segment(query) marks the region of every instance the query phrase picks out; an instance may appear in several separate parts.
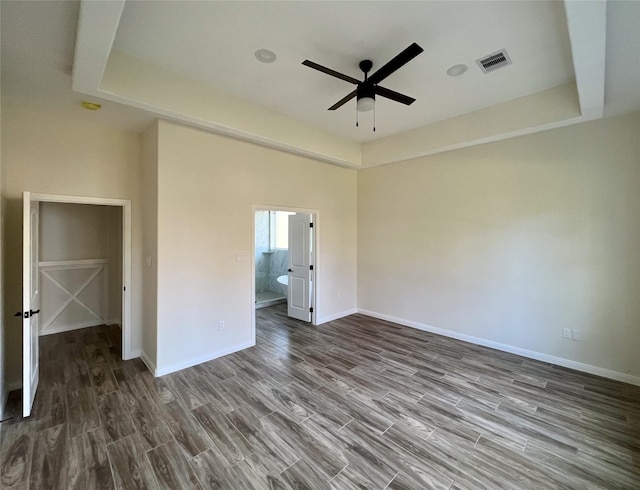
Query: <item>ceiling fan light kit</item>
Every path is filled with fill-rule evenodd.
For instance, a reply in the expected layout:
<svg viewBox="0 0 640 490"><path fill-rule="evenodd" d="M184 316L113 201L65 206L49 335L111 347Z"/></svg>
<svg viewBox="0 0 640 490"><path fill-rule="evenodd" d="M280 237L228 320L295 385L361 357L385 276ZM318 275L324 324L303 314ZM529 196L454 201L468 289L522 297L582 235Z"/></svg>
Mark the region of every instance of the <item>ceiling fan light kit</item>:
<svg viewBox="0 0 640 490"><path fill-rule="evenodd" d="M364 75L364 80L362 81L323 66L309 60L306 60L301 64L356 85L356 89L328 109L334 111L355 97L357 101L357 112L364 112L375 109L375 99L376 95L410 106L416 99L380 86L378 84L421 53L423 49L417 43L413 43L369 77L368 74L373 66L372 60L363 60L358 64ZM359 124L356 119L356 127ZM375 132L375 120L373 129Z"/></svg>

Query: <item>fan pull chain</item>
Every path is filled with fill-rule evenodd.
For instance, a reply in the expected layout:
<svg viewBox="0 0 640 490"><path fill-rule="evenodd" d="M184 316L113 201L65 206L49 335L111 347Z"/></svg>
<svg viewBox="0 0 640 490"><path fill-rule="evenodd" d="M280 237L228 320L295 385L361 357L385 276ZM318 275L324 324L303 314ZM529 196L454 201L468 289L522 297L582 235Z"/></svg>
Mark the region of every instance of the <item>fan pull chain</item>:
<svg viewBox="0 0 640 490"><path fill-rule="evenodd" d="M357 106L356 104L356 127L359 127L359 123L358 122L359 116Z"/></svg>
<svg viewBox="0 0 640 490"><path fill-rule="evenodd" d="M375 124L376 116L375 118L376 112L375 104L374 103L373 112L373 132L377 131L376 130Z"/></svg>

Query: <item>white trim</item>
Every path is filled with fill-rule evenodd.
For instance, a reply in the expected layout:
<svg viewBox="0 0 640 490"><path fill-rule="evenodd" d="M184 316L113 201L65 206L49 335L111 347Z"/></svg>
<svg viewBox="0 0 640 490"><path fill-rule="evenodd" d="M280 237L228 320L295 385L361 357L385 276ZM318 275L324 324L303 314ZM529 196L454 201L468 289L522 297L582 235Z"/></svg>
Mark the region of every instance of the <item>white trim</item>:
<svg viewBox="0 0 640 490"><path fill-rule="evenodd" d="M247 348L255 346L255 342L247 342L211 353L209 353L173 364L163 367L154 369L154 375L157 377L162 376L200 364L234 353ZM143 362L145 362L143 357Z"/></svg>
<svg viewBox="0 0 640 490"><path fill-rule="evenodd" d="M74 324L48 328L39 332L39 337L70 331L97 326L104 325L104 320L100 319L95 320L88 320L84 322Z"/></svg>
<svg viewBox="0 0 640 490"><path fill-rule="evenodd" d="M63 203L84 204L106 205L123 207L131 202L130 200L122 199L104 198L85 196L77 196L65 195L51 194L31 192L30 194L32 199L39 201Z"/></svg>
<svg viewBox="0 0 640 490"><path fill-rule="evenodd" d="M47 261L40 261L38 264L39 267L45 267L53 269L54 268L61 268L65 269L70 268L83 268L87 266L97 265L108 264L108 259L79 259L77 260L69 260Z"/></svg>
<svg viewBox="0 0 640 490"><path fill-rule="evenodd" d="M152 373L154 377L158 377L156 372L157 370L155 365L144 351L141 350L139 356L140 358L146 366L148 370Z"/></svg>
<svg viewBox="0 0 640 490"><path fill-rule="evenodd" d="M412 321L364 309L359 308L358 313L368 316L388 321L409 327L447 337L494 349L549 363L602 377L635 385L640 387L640 377L591 365L513 346L492 341Z"/></svg>
<svg viewBox="0 0 640 490"><path fill-rule="evenodd" d="M319 325L332 321L348 316L359 312L356 308L351 308L353 309L346 310L338 313L332 314L322 317L318 319L317 325Z"/></svg>

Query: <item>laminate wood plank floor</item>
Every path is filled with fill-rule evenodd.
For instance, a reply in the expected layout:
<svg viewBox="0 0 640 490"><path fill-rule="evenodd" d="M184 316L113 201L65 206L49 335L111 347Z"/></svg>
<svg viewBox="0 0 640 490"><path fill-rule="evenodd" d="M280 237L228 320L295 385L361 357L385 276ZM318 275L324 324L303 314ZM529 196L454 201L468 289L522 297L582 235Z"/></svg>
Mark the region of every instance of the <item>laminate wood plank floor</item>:
<svg viewBox="0 0 640 490"><path fill-rule="evenodd" d="M120 329L113 326L95 327L41 338L41 378L32 417L21 419L20 392L11 394L11 419L1 424L1 487L9 489L201 489L358 489L474 489L478 488L553 489L640 488L640 388L362 316L354 315L316 327L286 317L286 304L257 310L257 346L162 378L153 378L140 360L120 360Z"/></svg>

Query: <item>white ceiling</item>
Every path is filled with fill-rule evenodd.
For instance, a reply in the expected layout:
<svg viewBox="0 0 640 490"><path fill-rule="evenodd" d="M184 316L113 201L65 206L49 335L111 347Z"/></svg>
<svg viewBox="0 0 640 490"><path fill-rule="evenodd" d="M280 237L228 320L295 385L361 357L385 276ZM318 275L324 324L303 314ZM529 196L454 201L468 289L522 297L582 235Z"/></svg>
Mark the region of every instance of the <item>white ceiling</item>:
<svg viewBox="0 0 640 490"><path fill-rule="evenodd" d="M114 44L117 50L282 114L358 142L373 140L551 88L575 79L563 2L448 1L406 2L189 2L126 2ZM353 85L300 65L307 58L358 79L362 78L357 62L371 58L375 70L413 42L420 44L426 51L384 81L381 85L417 98L410 107L378 97L376 109L376 133L371 130L371 114L362 114L360 128L355 128L355 99L336 111L327 111L329 107L353 90ZM509 51L513 65L488 74L483 74L474 61L503 47ZM269 48L279 56L274 64L264 64L255 60L254 53L259 48ZM468 64L468 72L457 78L447 76L446 69L457 63Z"/></svg>
<svg viewBox="0 0 640 490"><path fill-rule="evenodd" d="M74 60L74 49L78 19L79 2L63 1L0 1L1 15L1 85L3 102L11 101L34 110L42 110L87 122L95 122L137 132L143 131L155 117L150 113L105 100L100 112L91 112L81 108L80 104L87 96L71 91L71 73Z"/></svg>
<svg viewBox="0 0 640 490"><path fill-rule="evenodd" d="M157 116L327 161L355 167L367 166L365 158L383 148L386 160L367 164L386 163L565 125L640 110L640 1L585 1L361 2L187 2L118 0L82 3L86 28L78 29L80 1L1 1L2 100L85 121L92 121L140 132ZM417 98L417 102L408 107L382 99L377 100L377 133L371 133L370 113L362 114L360 128L354 128L354 101L335 112L326 109L353 89L351 85L299 64L307 58L358 78L357 61L371 57L375 69L413 42L417 42L426 50L381 85ZM119 93L103 89L107 63L119 51L141 58L140 69L155 74L158 86L137 86L145 100L134 93ZM541 114L520 120L492 119L492 114L511 114L519 107L535 108L536 94L575 78L580 98L577 116L570 115L577 91L561 89L566 101L563 116L545 121ZM196 80L205 89L210 86L212 104L199 113L186 105L163 103L176 98L162 84L161 73L148 69L151 62L185 81ZM475 65L475 59L505 47L515 64L485 76ZM252 57L255 50L264 46L278 53L276 64L260 64ZM458 79L446 76L446 68L459 62L469 65L469 71ZM103 110L93 113L80 108L79 102L86 98L103 101ZM401 153L404 140L419 146L423 135L437 144ZM456 136L438 147L440 134ZM595 109L588 118L584 110L595 102ZM236 120L227 116L242 108ZM226 109L225 120L215 109ZM119 83L128 75L120 69ZM517 97L522 103L503 102ZM547 106L538 113L554 112ZM282 122L279 132L272 128Z"/></svg>

